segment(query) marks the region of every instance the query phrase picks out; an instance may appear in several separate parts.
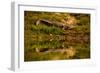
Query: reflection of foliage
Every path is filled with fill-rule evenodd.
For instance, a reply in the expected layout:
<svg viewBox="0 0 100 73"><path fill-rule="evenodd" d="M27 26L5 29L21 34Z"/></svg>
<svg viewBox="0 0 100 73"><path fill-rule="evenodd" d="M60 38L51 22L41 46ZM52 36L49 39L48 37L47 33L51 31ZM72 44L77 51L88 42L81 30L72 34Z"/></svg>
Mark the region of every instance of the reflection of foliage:
<svg viewBox="0 0 100 73"><path fill-rule="evenodd" d="M86 59L86 58L90 58L90 50L89 50L89 44L88 45L87 44L80 44L78 43L78 45L75 45L75 42L73 47L76 47L72 49L75 49L76 50L76 54L73 57L68 57L69 53L66 53L64 52L62 53L62 52L48 52L47 54L46 52L39 52L39 53L38 52L35 52L35 50L34 49L26 49L26 55L25 58L27 61L35 61L36 60L36 61L40 61L40 60L50 60L51 59L51 60L54 60L55 59L55 60L58 60L58 59ZM87 47L84 46L84 45L87 45ZM69 44L68 46L70 46ZM44 49L43 47L42 49ZM77 48L77 49L76 49ZM33 53L34 52L34 53Z"/></svg>
<svg viewBox="0 0 100 73"><path fill-rule="evenodd" d="M49 60L66 59L79 59L90 58L90 27L90 15L88 14L67 13L51 12L41 12L25 11L24 18L25 23L24 30L24 41L25 53L24 58L25 56L25 61L32 61ZM68 30L64 30L58 27L54 26L49 26L42 24L44 23L39 23L39 25L35 25L37 20L39 20L40 19L45 19L47 20L60 22L65 24L69 26L76 26L73 28ZM56 52L51 52L45 53L45 49L47 51L54 49L53 50L65 49L69 49L67 48L71 46L78 52L72 57L68 57L68 53ZM36 49L41 50L44 52L37 52Z"/></svg>

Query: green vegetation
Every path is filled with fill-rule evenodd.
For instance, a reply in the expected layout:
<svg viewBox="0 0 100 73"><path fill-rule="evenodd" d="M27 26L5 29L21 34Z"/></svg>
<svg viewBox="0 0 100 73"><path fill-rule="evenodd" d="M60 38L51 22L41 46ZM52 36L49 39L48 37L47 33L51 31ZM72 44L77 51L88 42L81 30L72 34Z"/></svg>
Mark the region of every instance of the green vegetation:
<svg viewBox="0 0 100 73"><path fill-rule="evenodd" d="M51 60L59 60L76 59L83 59L90 58L90 15L88 14L67 13L53 12L41 12L29 11L25 11L24 14L24 47L24 61L34 61ZM47 23L43 22L39 22L39 25L36 25L36 22L41 19L43 19L62 23L63 24L74 28L66 29L62 29L64 28L53 26L56 24L52 24L52 26L48 26Z"/></svg>
<svg viewBox="0 0 100 73"><path fill-rule="evenodd" d="M32 29L33 33L35 32L37 34L43 33L44 34L55 34L55 35L59 34L60 35L64 33L64 30L61 29L54 26L51 27L41 24L39 25L35 26L37 25L32 25L31 31Z"/></svg>

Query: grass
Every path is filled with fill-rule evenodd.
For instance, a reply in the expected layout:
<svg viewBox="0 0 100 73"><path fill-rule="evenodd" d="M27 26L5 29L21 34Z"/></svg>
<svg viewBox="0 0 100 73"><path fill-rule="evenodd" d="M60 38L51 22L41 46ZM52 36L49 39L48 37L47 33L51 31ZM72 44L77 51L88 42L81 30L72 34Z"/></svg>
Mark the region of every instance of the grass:
<svg viewBox="0 0 100 73"><path fill-rule="evenodd" d="M25 11L25 15L24 13L25 18L24 21L25 21L24 34L24 59L25 63L27 61L36 61L53 60L59 60L76 59L83 59L90 58L90 15L88 14L81 14L67 13L63 13L47 12L39 12ZM64 30L61 28L54 26L47 26L46 24L40 23L38 24L40 25L35 25L35 22L39 19L46 19L52 21L56 21L66 24L67 26L66 21L69 16L71 17L75 17L77 21L77 23L74 28L68 30ZM68 57L68 53L56 52L47 52L47 53L45 52L51 50L64 49L68 49L70 47L74 48L74 49L76 52L74 56L70 57ZM45 50L41 52L37 52L36 49L37 47L40 50ZM63 19L63 22L62 21Z"/></svg>
<svg viewBox="0 0 100 73"><path fill-rule="evenodd" d="M64 34L64 30L61 29L54 26L50 27L42 24L36 25L33 24L31 28L31 29L35 35L35 33L38 34L42 33L45 34L53 34L57 35L57 34L61 35Z"/></svg>

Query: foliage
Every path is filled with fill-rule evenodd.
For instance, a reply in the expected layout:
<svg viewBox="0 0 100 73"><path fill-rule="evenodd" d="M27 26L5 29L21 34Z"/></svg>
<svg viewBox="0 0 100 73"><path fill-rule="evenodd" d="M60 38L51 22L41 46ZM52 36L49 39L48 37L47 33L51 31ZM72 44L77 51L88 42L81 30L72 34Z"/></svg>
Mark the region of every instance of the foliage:
<svg viewBox="0 0 100 73"><path fill-rule="evenodd" d="M90 58L90 14L73 13L69 13L53 12L48 12L30 11L25 11L24 14L24 46L24 60L27 61L33 61L50 60L57 60L74 59L83 59ZM54 26L49 26L43 23L39 23L39 25L36 25L36 21L40 19L45 19L47 20L60 22L64 24L69 26L73 26L75 28L65 30L61 28ZM68 52L64 51L62 53L62 50L71 49L69 48L72 47L73 47L75 52L75 55L73 56L69 56L68 58ZM57 50L61 50L61 51L55 51ZM73 50L70 51L73 52Z"/></svg>

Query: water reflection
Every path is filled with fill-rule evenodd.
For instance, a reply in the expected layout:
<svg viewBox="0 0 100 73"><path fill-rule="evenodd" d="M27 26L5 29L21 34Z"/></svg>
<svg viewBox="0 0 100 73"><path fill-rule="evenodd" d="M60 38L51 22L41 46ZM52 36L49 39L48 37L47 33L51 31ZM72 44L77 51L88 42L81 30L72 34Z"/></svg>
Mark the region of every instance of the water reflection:
<svg viewBox="0 0 100 73"><path fill-rule="evenodd" d="M71 41L71 39L64 40L69 37L64 38L66 37L64 35L63 37L61 36L59 40L58 38L60 37L56 37L55 40L53 36L53 39L51 36L48 38L43 39L43 36L41 41L40 38L39 40L40 36L37 40L36 38L31 41L33 41L30 45L31 48L25 51L26 55L26 58L28 58L28 60L32 60L32 61L36 60L40 61L38 60L55 60L70 59L79 59L90 58L90 50L89 45L90 45L89 41L87 41L76 39L74 41L74 37ZM61 39L62 38L64 39Z"/></svg>

